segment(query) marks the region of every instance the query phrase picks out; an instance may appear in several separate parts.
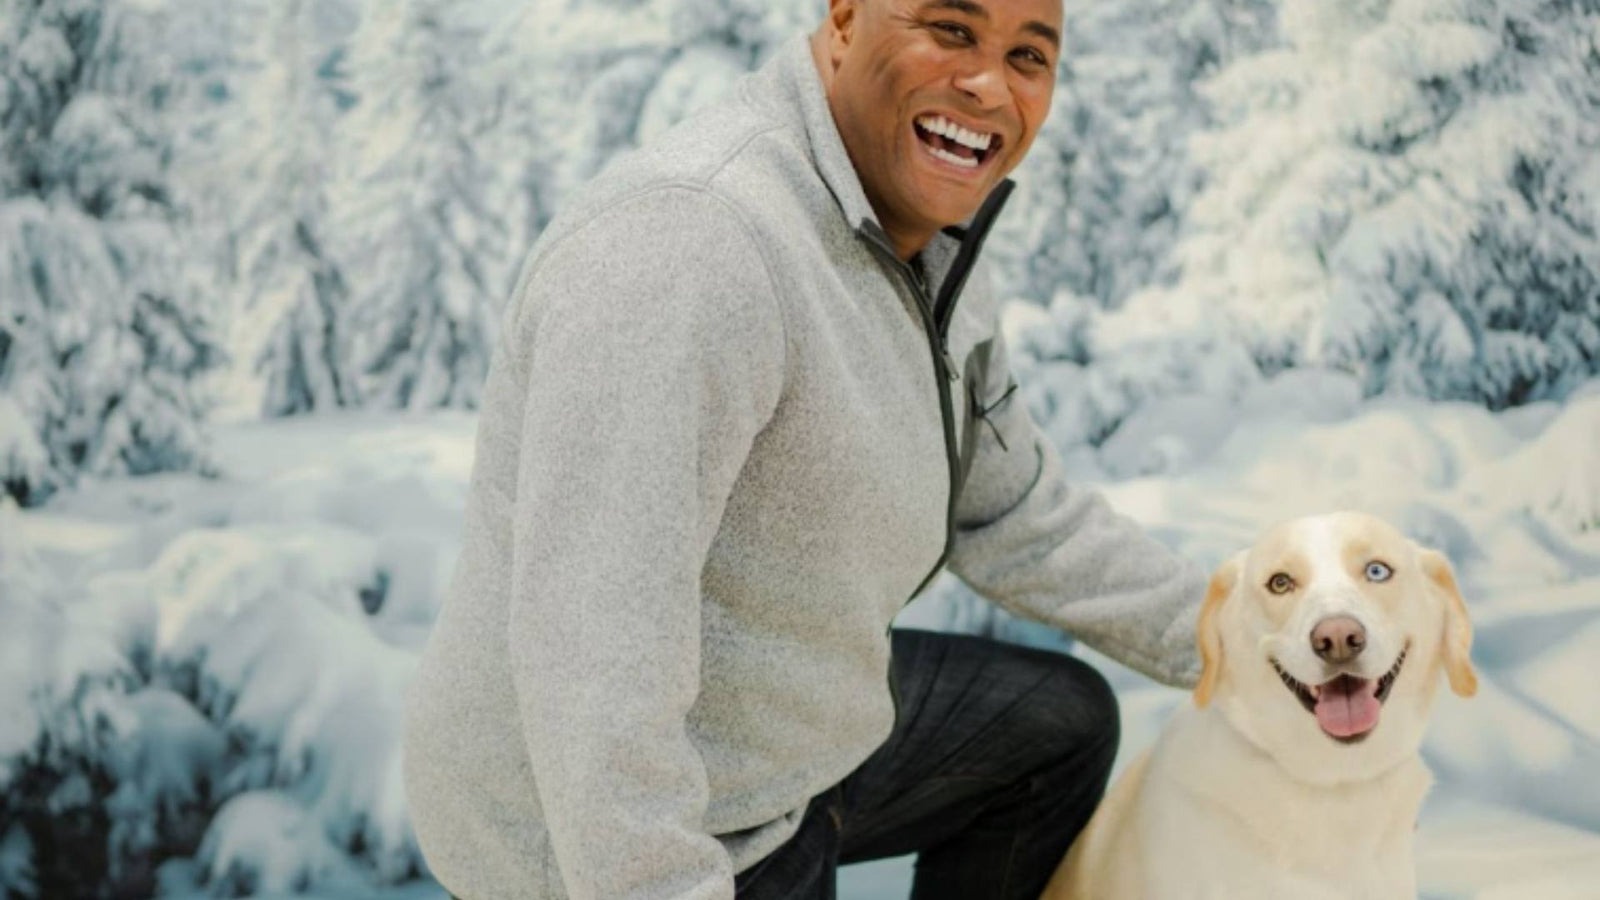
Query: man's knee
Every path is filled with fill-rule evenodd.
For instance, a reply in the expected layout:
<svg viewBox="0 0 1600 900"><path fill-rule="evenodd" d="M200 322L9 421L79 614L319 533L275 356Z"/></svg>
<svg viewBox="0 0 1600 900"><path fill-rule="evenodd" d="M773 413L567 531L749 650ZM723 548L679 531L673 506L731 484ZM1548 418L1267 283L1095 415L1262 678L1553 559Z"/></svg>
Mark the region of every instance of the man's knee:
<svg viewBox="0 0 1600 900"><path fill-rule="evenodd" d="M1119 717L1116 697L1103 676L1094 668L1076 657L1048 650L1012 644L978 636L896 629L893 636L895 657L910 679L918 678L916 669L924 655L940 657L944 676L963 684L974 678L995 679L996 701L1008 707L1006 729L1053 761L1074 757L1086 763L1085 756L1104 754L1106 767L1115 754L1119 735Z"/></svg>
<svg viewBox="0 0 1600 900"><path fill-rule="evenodd" d="M1051 654L1052 658L1037 662L1047 670L1035 692L1042 735L1052 749L1052 755L1061 762L1089 768L1100 767L1109 768L1115 756L1120 738L1120 716L1116 697L1110 685L1099 671L1078 658L1062 654Z"/></svg>

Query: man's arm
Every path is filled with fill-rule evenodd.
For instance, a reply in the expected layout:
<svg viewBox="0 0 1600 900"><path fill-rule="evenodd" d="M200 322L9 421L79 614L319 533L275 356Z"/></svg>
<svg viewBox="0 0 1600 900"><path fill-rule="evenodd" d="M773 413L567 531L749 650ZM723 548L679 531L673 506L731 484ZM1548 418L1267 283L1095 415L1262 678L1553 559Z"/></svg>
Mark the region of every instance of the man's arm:
<svg viewBox="0 0 1600 900"><path fill-rule="evenodd" d="M1200 665L1193 631L1207 582L1203 571L1150 536L1138 523L1112 510L1097 490L1067 484L1058 452L1034 422L1015 392L986 412L993 427L978 421L975 456L957 508L957 534L948 567L976 591L1016 614L1066 630L1112 658L1168 685L1192 687L1198 679ZM1013 380L1002 331L996 327L987 372L987 403L995 403Z"/></svg>
<svg viewBox="0 0 1600 900"><path fill-rule="evenodd" d="M781 390L785 345L782 321L762 259L737 218L714 197L691 187L652 190L614 205L552 246L531 271L516 334L527 398L521 437L508 633L512 669L531 763L562 881L574 900L733 900L733 871L726 850L702 825L710 793L703 761L687 736L685 720L701 686L701 567L755 435L771 416Z"/></svg>

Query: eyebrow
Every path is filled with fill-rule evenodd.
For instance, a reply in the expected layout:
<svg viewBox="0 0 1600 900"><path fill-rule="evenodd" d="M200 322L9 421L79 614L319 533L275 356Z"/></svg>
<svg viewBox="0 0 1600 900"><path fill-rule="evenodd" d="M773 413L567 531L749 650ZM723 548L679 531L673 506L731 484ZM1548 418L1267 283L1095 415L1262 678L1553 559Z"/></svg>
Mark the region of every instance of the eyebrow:
<svg viewBox="0 0 1600 900"><path fill-rule="evenodd" d="M989 19L987 8L974 0L930 0L922 6L922 10L937 9L946 9L961 12L977 18ZM1023 24L1023 30L1033 34L1051 43L1054 48L1059 50L1061 41L1059 33L1056 29L1038 20L1029 20Z"/></svg>
<svg viewBox="0 0 1600 900"><path fill-rule="evenodd" d="M1359 538L1346 544L1342 549L1340 556L1342 562L1348 565L1353 565L1365 563L1375 557L1382 557L1383 555L1370 541L1364 538Z"/></svg>
<svg viewBox="0 0 1600 900"><path fill-rule="evenodd" d="M1272 569L1271 573L1283 571L1289 574L1298 581L1307 573L1311 572L1311 567L1308 560L1302 552L1297 549L1287 549L1278 556L1276 567Z"/></svg>

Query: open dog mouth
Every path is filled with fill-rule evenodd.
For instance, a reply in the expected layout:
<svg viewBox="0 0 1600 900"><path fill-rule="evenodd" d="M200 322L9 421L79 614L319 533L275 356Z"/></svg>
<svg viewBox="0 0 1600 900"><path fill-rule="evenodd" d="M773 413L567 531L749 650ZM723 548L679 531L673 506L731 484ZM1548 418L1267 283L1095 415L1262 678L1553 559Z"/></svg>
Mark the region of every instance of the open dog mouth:
<svg viewBox="0 0 1600 900"><path fill-rule="evenodd" d="M1408 641L1391 667L1376 680L1343 673L1319 685L1307 685L1293 678L1273 659L1269 659L1280 678L1305 709L1317 718L1319 725L1330 737L1343 743L1357 743L1365 739L1377 725L1381 705L1386 699L1407 657L1409 646Z"/></svg>
<svg viewBox="0 0 1600 900"><path fill-rule="evenodd" d="M941 160L959 168L975 170L996 153L1003 142L1002 136L997 133L973 131L960 126L941 115L931 114L919 116L913 122L914 129L919 140L932 155Z"/></svg>

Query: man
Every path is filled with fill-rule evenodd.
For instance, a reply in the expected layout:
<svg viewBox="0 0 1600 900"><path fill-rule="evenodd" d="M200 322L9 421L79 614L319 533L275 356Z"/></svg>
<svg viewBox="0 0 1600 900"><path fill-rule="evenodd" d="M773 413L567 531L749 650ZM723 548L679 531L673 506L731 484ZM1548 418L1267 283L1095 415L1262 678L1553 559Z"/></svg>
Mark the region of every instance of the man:
<svg viewBox="0 0 1600 900"><path fill-rule="evenodd" d="M831 897L838 863L918 852L915 898L1035 897L1101 795L1118 740L1115 702L1103 679L1077 659L968 637L888 629L895 613L945 565L984 595L1018 613L1059 627L1159 680L1188 687L1197 676L1192 626L1205 579L1090 492L1065 485L1056 453L1015 398L994 299L975 263L979 247L1051 102L1062 15L1058 0L835 0L810 43L799 37L722 101L604 171L541 235L519 277L481 411L461 560L412 687L405 758L406 787L421 848L441 883L465 900L518 897L626 900Z"/></svg>

